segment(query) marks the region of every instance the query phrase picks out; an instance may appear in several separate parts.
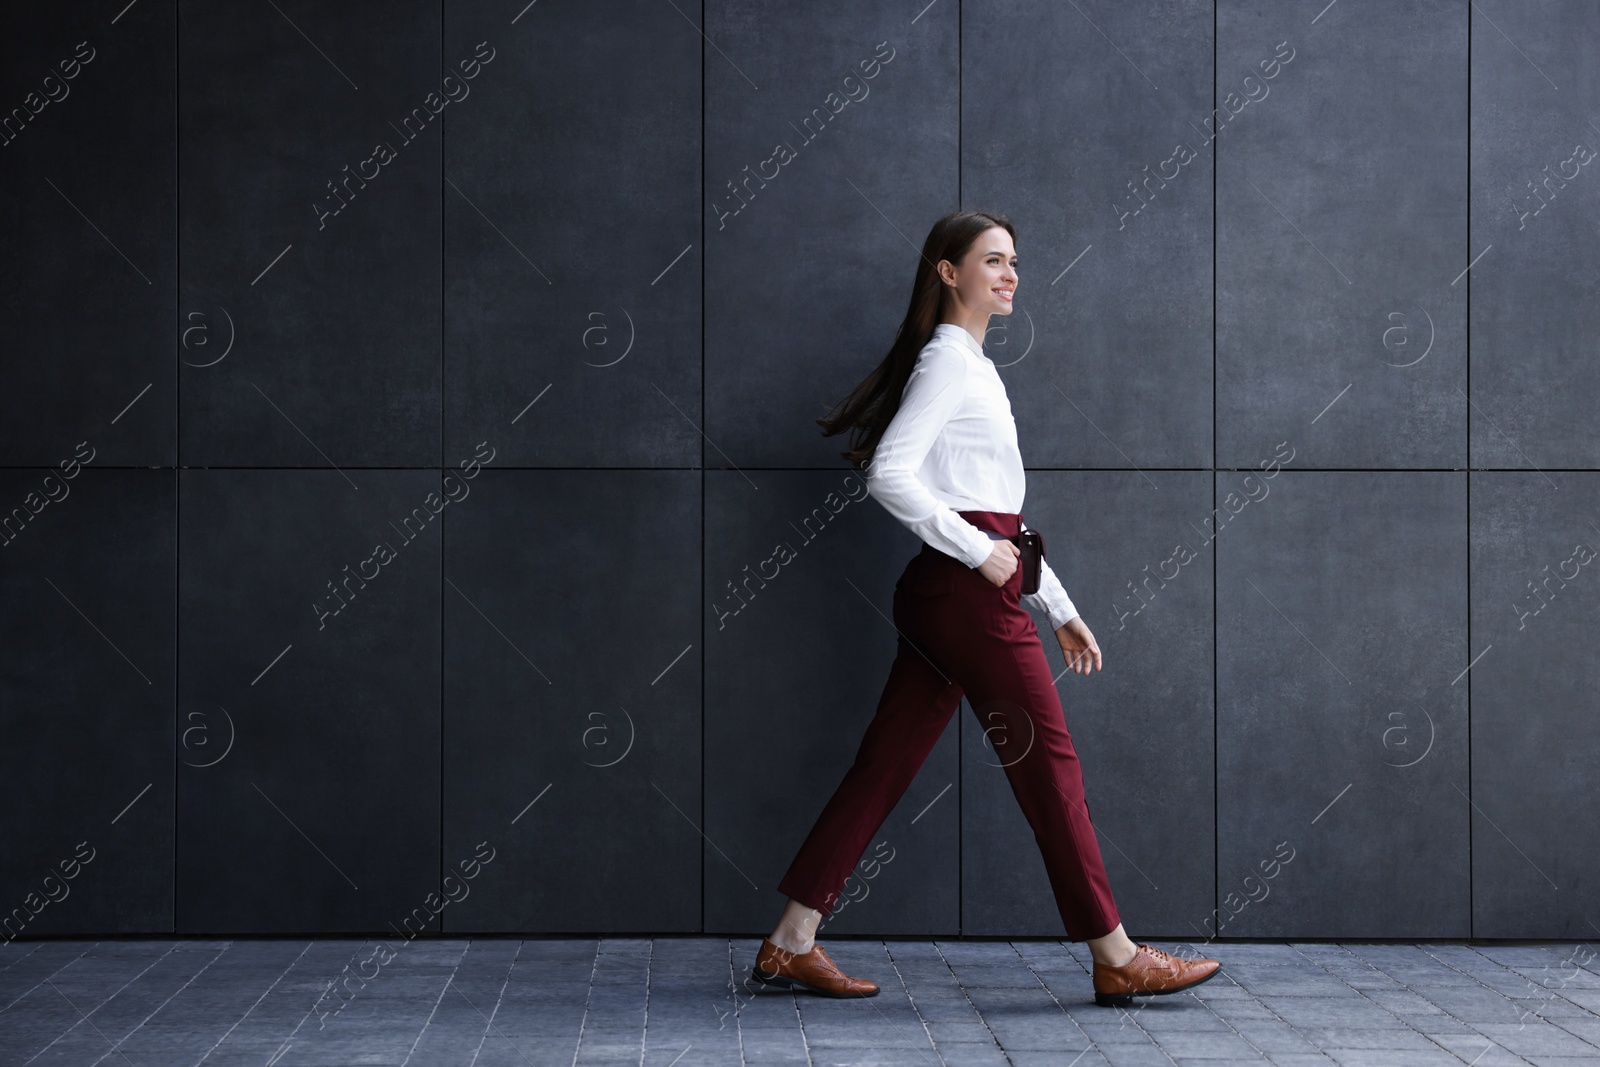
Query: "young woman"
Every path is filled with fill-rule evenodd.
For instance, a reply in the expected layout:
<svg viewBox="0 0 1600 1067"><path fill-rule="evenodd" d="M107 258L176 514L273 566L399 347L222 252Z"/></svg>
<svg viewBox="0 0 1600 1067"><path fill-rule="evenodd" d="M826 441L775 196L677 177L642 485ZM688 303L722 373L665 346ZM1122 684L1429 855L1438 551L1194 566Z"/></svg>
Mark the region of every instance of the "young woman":
<svg viewBox="0 0 1600 1067"><path fill-rule="evenodd" d="M1101 650L1048 563L1041 565L1038 592L1024 596L1018 546L1025 481L1014 422L1002 380L981 347L991 314L1011 315L1018 278L1014 226L1003 216L968 210L940 218L925 239L907 312L888 355L821 424L826 436L853 430L848 460L865 468L869 493L925 543L897 581L892 605L899 647L877 709L851 766L777 887L790 898L777 926L760 948L751 977L755 982L835 996L873 996L876 983L843 974L813 937L868 843L905 791L965 694L994 746L1039 845L1068 938L1087 942L1094 960L1092 979L1096 1004L1127 1004L1133 995L1174 993L1212 977L1219 961L1181 959L1127 937L1120 922L1085 801L1079 764L1039 635L1024 602L1044 610L1072 670L1082 675L1101 667Z"/></svg>

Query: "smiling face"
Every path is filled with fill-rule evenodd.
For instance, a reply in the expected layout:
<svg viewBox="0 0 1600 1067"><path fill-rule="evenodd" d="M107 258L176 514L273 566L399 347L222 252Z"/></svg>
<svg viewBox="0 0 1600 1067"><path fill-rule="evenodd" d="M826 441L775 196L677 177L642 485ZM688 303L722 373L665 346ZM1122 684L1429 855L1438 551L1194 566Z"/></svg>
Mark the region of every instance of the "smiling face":
<svg viewBox="0 0 1600 1067"><path fill-rule="evenodd" d="M1015 291L1018 283L1017 258L1011 236L1005 228L997 226L987 230L976 238L959 265L943 260L937 265L941 276L949 288L947 292L958 304L961 319L990 314L1009 315L1013 309Z"/></svg>

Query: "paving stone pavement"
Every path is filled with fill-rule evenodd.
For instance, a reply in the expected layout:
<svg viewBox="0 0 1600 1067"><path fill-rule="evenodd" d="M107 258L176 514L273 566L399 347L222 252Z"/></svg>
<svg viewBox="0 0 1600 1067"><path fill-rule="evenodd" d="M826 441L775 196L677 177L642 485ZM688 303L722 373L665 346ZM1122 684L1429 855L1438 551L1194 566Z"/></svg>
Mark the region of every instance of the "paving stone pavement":
<svg viewBox="0 0 1600 1067"><path fill-rule="evenodd" d="M326 939L15 941L0 944L0 1064L201 1067L385 1064L547 1067L624 1064L636 1067L1077 1067L1251 1063L1409 1067L1413 1065L1600 1065L1600 974L1589 946L1559 943L1210 943L1203 953L1223 961L1222 973L1189 992L1137 1000L1127 1009L1094 1006L1086 945L1062 941L825 940L841 969L879 982L878 997L845 1001L771 989L751 995L743 983L760 938L682 937L641 938L352 940ZM1190 944L1158 944L1193 956Z"/></svg>

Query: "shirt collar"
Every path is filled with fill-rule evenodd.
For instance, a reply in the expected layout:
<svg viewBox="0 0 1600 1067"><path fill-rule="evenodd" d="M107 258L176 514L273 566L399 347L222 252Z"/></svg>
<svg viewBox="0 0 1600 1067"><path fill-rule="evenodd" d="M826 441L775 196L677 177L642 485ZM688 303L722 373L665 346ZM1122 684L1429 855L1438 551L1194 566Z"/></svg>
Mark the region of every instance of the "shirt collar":
<svg viewBox="0 0 1600 1067"><path fill-rule="evenodd" d="M966 329L954 324L941 322L934 327L933 339L943 338L963 345L977 356L987 359L981 345Z"/></svg>

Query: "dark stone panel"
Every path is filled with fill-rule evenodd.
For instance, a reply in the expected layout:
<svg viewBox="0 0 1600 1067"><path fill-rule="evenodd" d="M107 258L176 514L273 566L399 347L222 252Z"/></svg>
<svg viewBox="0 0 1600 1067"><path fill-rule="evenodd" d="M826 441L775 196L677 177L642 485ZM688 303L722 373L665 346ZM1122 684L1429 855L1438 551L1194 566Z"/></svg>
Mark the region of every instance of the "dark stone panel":
<svg viewBox="0 0 1600 1067"><path fill-rule="evenodd" d="M470 500L448 514L445 616L447 643L444 873L456 876L445 888L461 897L444 914L445 929L455 932L697 931L701 920L701 642L696 641L702 535L700 474L682 471L490 471L482 475Z"/></svg>
<svg viewBox="0 0 1600 1067"><path fill-rule="evenodd" d="M12 5L0 43L0 234L0 310L6 356L0 363L0 465L54 465L70 457L77 441L91 441L99 465L171 466L176 460L174 322L176 299L174 73L175 3L157 0L126 10L65 5Z"/></svg>
<svg viewBox="0 0 1600 1067"><path fill-rule="evenodd" d="M440 14L438 2L362 2L315 9L185 3L180 22L179 90L180 422L182 463L192 466L426 466L440 463L441 236L441 116L454 106L441 91Z"/></svg>
<svg viewBox="0 0 1600 1067"><path fill-rule="evenodd" d="M470 507L478 482L434 471L185 471L180 478L179 656L178 931L187 933L268 932L332 933L397 931L439 886L441 513L450 507Z"/></svg>
<svg viewBox="0 0 1600 1067"><path fill-rule="evenodd" d="M1061 695L1065 720L1081 763L1087 803L1114 896L1125 927L1133 936L1189 937L1212 911L1214 870L1212 548L1202 535L1212 499L1208 472L1031 472L1023 515L1044 536L1048 560L1089 627L1102 652L1102 669L1087 676L1072 673L1044 612L1032 612ZM1017 804L1001 763L1009 758L970 711L963 715L963 933L1064 937L1063 924L1031 829Z"/></svg>
<svg viewBox="0 0 1600 1067"><path fill-rule="evenodd" d="M991 3L962 7L962 207L1000 211L1017 225L1018 297L1011 315L991 317L985 347L1007 381L1027 461L1042 467L1210 466L1212 454L1213 159L1203 124L1212 107L1212 13L1208 5L1171 6L1155 19L1145 5L1112 6L1093 13L1093 29L1072 5Z"/></svg>
<svg viewBox="0 0 1600 1067"><path fill-rule="evenodd" d="M1358 14L1342 5L1316 15L1265 0L1234 0L1218 5L1216 324L1218 466L1252 467L1284 437L1296 440L1299 467L1463 467L1465 463L1466 184L1468 6L1445 0L1387 6Z"/></svg>
<svg viewBox="0 0 1600 1067"><path fill-rule="evenodd" d="M698 466L701 455L701 294L704 246L696 240L700 219L702 39L673 4L583 5L502 5L475 0L448 4L443 49L447 69L481 48L489 55L469 97L448 111L444 198L446 250L446 444L449 455L470 452L472 443L516 420L515 433L504 440L505 464L526 466Z"/></svg>
<svg viewBox="0 0 1600 1067"><path fill-rule="evenodd" d="M6 653L0 677L0 724L5 742L0 765L0 810L7 812L5 858L0 871L0 937L103 933L170 933L173 928L173 835L175 476L172 471L98 470L70 464L64 468L0 470L0 603L0 643Z"/></svg>
<svg viewBox="0 0 1600 1067"><path fill-rule="evenodd" d="M891 601L895 581L922 544L868 496L860 476L843 467L836 471L723 471L706 475L706 528L716 534L706 544L704 647L706 659L705 931L768 934L787 899L775 889L853 759L879 701L897 647ZM952 934L958 932L958 809L961 801L957 726L948 725L915 778L867 846L840 894L848 900L823 922L820 934Z"/></svg>
<svg viewBox="0 0 1600 1067"><path fill-rule="evenodd" d="M1467 779L1466 498L1465 473L1278 471L1273 475L1218 472L1219 537L1217 608L1219 903L1222 936L1287 937L1469 937L1468 807L1461 790Z"/></svg>
<svg viewBox="0 0 1600 1067"><path fill-rule="evenodd" d="M1600 758L1595 694L1600 688L1600 663L1594 655L1594 632L1600 617L1600 526L1600 475L1592 473L1493 472L1471 475L1471 626L1473 936L1589 939L1594 934L1587 919L1600 862L1585 844L1597 839L1593 770ZM1464 812L1468 801L1457 794L1455 801Z"/></svg>
<svg viewBox="0 0 1600 1067"><path fill-rule="evenodd" d="M959 205L958 7L939 3L919 12L833 2L767 7L758 14L741 5L707 4L706 33L716 45L705 58L705 375L707 464L720 467L777 466L826 467L837 463L841 438L823 438L813 420L841 400L886 355L905 310L916 259L931 223Z"/></svg>
<svg viewBox="0 0 1600 1067"><path fill-rule="evenodd" d="M1600 36L1600 7L1580 0L1557 0L1514 9L1514 29L1496 16L1503 33L1490 26L1483 11L1475 11L1471 80L1472 254L1477 260L1471 272L1472 379L1471 437L1472 465L1525 470L1600 466L1600 440L1593 431L1594 398L1600 393L1600 367L1595 356L1596 293L1600 288L1600 253L1596 252L1600 134L1591 115L1597 87L1592 43Z"/></svg>

